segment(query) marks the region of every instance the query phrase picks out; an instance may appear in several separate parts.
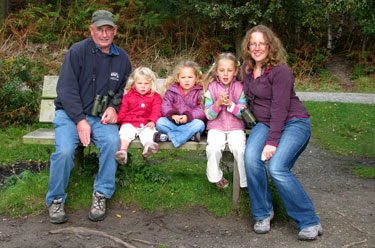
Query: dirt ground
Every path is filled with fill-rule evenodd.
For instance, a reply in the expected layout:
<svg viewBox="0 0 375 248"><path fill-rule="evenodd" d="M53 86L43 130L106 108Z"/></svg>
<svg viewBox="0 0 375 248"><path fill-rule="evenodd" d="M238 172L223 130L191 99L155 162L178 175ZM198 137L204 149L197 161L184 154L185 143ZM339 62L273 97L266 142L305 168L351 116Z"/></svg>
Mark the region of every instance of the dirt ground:
<svg viewBox="0 0 375 248"><path fill-rule="evenodd" d="M157 247L161 245L168 247L312 247L375 247L375 180L366 180L352 174L349 170L349 165L360 165L375 166L375 159L344 157L339 157L310 144L297 162L293 170L304 186L313 201L325 233L315 241L306 242L298 241L297 236L298 231L294 222L272 222L270 234L258 235L252 231L253 220L235 215L219 218L214 217L203 208L197 207L186 213L166 213L160 212L146 213L130 207L117 205L109 203L107 218L103 222L94 223L87 219L88 209L84 209L76 212L68 212L68 222L60 225L49 224L47 209L43 215L26 217L12 218L0 217L0 247L103 247L125 247L110 238L115 237L136 247ZM48 232L66 228L75 228L84 232L79 234L67 233L52 234ZM105 237L95 234L87 235L94 231L112 236ZM118 213L122 218L117 217Z"/></svg>
<svg viewBox="0 0 375 248"><path fill-rule="evenodd" d="M271 231L267 234L261 235L255 234L252 230L253 220L247 217L241 217L234 214L223 218L217 218L208 213L204 208L197 207L186 213L165 213L161 212L147 213L128 206L115 205L109 201L107 217L104 221L96 223L89 221L87 217L88 209L72 212L68 211L68 222L60 225L49 224L47 208L44 215L14 218L7 218L0 215L0 247L5 248L26 247L30 248L43 247L88 247L125 247L119 243L123 241L135 247L156 247L160 246L184 248L194 247L263 247L375 247L375 179L366 180L352 174L348 168L352 165L358 165L375 166L375 158L368 159L364 158L343 157L331 154L310 143L297 162L293 170L304 186L314 204L324 230L324 234L314 241L298 241L297 236L298 232L296 224L292 221L288 222L272 222ZM339 77L342 85L350 91L353 85L347 74L351 65L334 57L326 64L326 68ZM82 232L75 235L71 232L65 233L52 234L53 231L68 230L64 228L71 228ZM12 173L6 174L0 171L2 176L8 176Z"/></svg>

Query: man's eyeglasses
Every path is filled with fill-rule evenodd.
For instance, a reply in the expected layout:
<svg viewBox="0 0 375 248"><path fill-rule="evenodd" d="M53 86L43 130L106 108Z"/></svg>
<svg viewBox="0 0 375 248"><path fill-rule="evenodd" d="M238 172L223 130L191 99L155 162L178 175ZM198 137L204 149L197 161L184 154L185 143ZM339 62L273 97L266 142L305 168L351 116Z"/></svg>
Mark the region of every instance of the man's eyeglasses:
<svg viewBox="0 0 375 248"><path fill-rule="evenodd" d="M114 28L95 28L97 27L94 28L95 32L102 34L104 33L109 34L113 34L114 32Z"/></svg>

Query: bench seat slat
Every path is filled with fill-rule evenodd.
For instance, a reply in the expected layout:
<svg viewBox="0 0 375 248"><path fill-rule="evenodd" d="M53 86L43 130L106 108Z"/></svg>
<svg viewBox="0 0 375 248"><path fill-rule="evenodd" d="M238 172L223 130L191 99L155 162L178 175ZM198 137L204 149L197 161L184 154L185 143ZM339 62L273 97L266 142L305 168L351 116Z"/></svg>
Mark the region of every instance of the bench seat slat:
<svg viewBox="0 0 375 248"><path fill-rule="evenodd" d="M47 128L40 128L23 136L23 144L33 144L50 145L54 145L55 139L55 130ZM204 135L199 142L188 141L178 148L184 150L205 150L207 143L206 137ZM168 150L175 149L171 142L159 142L159 149L163 149ZM143 147L138 138L130 143L130 148L143 148Z"/></svg>

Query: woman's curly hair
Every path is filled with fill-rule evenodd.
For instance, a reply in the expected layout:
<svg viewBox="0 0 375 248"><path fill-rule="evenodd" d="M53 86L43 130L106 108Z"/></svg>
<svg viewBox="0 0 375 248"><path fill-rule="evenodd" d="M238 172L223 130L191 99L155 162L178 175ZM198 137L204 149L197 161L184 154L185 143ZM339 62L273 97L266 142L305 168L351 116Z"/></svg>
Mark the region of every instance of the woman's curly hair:
<svg viewBox="0 0 375 248"><path fill-rule="evenodd" d="M268 48L268 55L264 62L262 66L266 66L268 70L270 67L282 64L286 64L286 52L279 39L272 30L264 25L258 25L248 30L242 42L241 49L243 59L247 62L247 66L245 72L248 73L255 67L255 62L251 56L249 47L250 45L251 35L255 32L259 32L263 33L265 41L267 42Z"/></svg>

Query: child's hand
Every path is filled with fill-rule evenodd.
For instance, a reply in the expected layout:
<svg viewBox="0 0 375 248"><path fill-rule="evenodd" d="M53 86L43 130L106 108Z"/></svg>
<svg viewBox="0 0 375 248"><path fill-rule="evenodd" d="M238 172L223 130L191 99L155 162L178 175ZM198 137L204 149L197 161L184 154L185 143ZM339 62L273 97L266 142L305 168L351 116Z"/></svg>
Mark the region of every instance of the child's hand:
<svg viewBox="0 0 375 248"><path fill-rule="evenodd" d="M187 123L187 116L185 115L172 115L172 119L174 120L176 124L183 124Z"/></svg>
<svg viewBox="0 0 375 248"><path fill-rule="evenodd" d="M155 123L152 121L148 122L145 126L146 127L150 127L148 128L154 129L155 127Z"/></svg>
<svg viewBox="0 0 375 248"><path fill-rule="evenodd" d="M184 124L187 123L188 117L187 119L187 115L180 115L180 124Z"/></svg>
<svg viewBox="0 0 375 248"><path fill-rule="evenodd" d="M179 125L180 119L179 115L172 115L172 117L171 117L177 125L178 123Z"/></svg>
<svg viewBox="0 0 375 248"><path fill-rule="evenodd" d="M228 95L227 91L224 91L219 93L219 97L215 103L215 105L218 109L219 108L223 105L227 105L225 104L229 99L228 100Z"/></svg>
<svg viewBox="0 0 375 248"><path fill-rule="evenodd" d="M226 100L223 105L230 107L232 106L233 102L231 100L227 99Z"/></svg>

